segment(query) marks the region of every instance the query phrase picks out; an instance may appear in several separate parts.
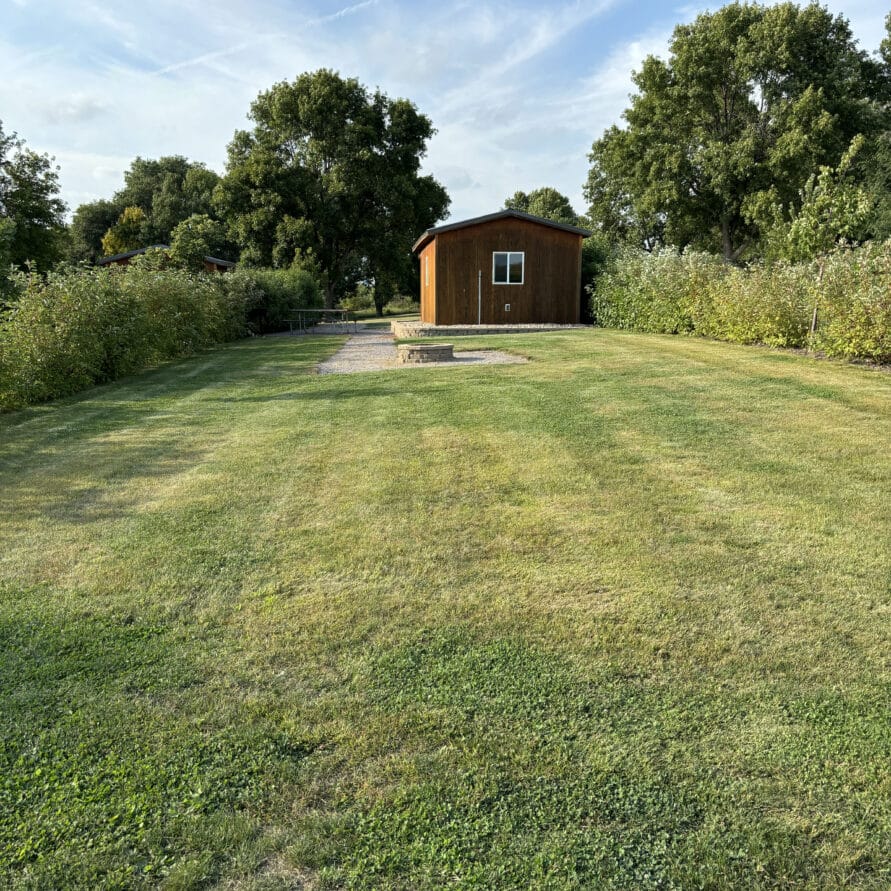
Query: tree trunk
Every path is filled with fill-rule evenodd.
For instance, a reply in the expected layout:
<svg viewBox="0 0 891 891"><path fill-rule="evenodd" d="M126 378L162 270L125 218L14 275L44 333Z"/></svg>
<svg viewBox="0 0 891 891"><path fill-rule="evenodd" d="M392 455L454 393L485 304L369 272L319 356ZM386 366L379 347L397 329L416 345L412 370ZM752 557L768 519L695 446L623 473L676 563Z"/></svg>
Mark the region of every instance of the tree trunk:
<svg viewBox="0 0 891 891"><path fill-rule="evenodd" d="M374 275L374 300L376 313L378 317L383 317L385 306L393 296L394 290L388 277Z"/></svg>
<svg viewBox="0 0 891 891"><path fill-rule="evenodd" d="M735 256L731 237L729 221L725 218L721 218L722 252L725 260L729 263L735 263Z"/></svg>

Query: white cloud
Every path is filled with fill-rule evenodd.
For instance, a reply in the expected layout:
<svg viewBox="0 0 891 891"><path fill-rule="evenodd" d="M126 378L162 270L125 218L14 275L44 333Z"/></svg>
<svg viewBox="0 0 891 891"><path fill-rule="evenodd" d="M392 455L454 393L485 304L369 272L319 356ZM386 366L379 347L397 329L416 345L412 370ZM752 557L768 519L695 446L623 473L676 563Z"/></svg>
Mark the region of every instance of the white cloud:
<svg viewBox="0 0 891 891"><path fill-rule="evenodd" d="M102 197L109 197L124 185L123 172L130 164L131 156L68 151L62 151L55 156L56 162L62 169L63 174L77 187L67 189L66 196L71 211L80 204Z"/></svg>
<svg viewBox="0 0 891 891"><path fill-rule="evenodd" d="M611 124L618 122L622 111L628 107L630 97L635 88L632 78L632 72L640 69L643 60L651 54L663 58L667 56L670 32L661 32L640 37L614 49L600 65L580 82L576 93L564 102L567 112L595 122L595 129L598 135Z"/></svg>
<svg viewBox="0 0 891 891"><path fill-rule="evenodd" d="M42 106L42 114L47 123L57 125L70 125L88 122L102 116L108 108L107 104L99 97L78 92L74 92L66 96L60 97Z"/></svg>
<svg viewBox="0 0 891 891"><path fill-rule="evenodd" d="M434 173L449 170L449 176L442 175L453 198L452 215L458 218L496 210L512 192L550 185L565 193L579 212L585 210L582 188L588 169L587 153L593 141L611 124L618 121L633 87L631 73L649 53L664 53L669 34L664 32L643 36L617 48L591 70L578 74L570 83L559 77L545 90L536 77L523 74L524 57L513 66L504 62L483 72L484 90L469 94L461 84L448 92L436 117L439 130L430 147L429 167ZM584 15L573 8L554 24L549 38L541 37L539 48L558 45L560 36L573 27L572 13ZM453 171L462 171L465 175L453 178Z"/></svg>

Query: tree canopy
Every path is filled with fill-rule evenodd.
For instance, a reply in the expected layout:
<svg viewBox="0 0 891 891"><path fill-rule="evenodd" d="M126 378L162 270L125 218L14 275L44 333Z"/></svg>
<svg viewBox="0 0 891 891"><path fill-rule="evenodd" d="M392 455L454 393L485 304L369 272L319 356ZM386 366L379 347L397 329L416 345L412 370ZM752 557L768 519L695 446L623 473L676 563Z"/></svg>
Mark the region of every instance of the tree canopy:
<svg viewBox="0 0 891 891"><path fill-rule="evenodd" d="M830 252L839 242L856 240L870 216L870 197L865 188L852 181L850 176L854 160L864 141L860 135L852 143L836 169L822 165L818 174L810 176L801 192L799 205L786 208L774 205L766 209L761 218L767 221L764 225L764 249L768 259L783 259L795 262L806 261Z"/></svg>
<svg viewBox="0 0 891 891"><path fill-rule="evenodd" d="M75 211L69 227L69 242L68 251L69 259L76 261L84 260L93 263L105 254L102 245L103 238L118 221L123 209L113 200L100 199L79 206Z"/></svg>
<svg viewBox="0 0 891 891"><path fill-rule="evenodd" d="M175 226L194 214L213 214L213 192L220 179L219 175L207 168L203 163L190 161L183 156L175 155L154 160L136 157L125 175L125 187L115 195L115 201L124 206L139 206L146 215L142 238L146 244L169 242Z"/></svg>
<svg viewBox="0 0 891 891"><path fill-rule="evenodd" d="M578 226L584 222L574 210L568 198L557 190L551 187L540 187L528 193L519 190L506 200L503 207L517 210L557 222Z"/></svg>
<svg viewBox="0 0 891 891"><path fill-rule="evenodd" d="M226 225L222 222L214 219L205 214L194 214L177 225L173 230L170 241L170 257L175 263L194 270L203 270L204 258L208 256L228 259L237 252L229 239Z"/></svg>
<svg viewBox="0 0 891 891"><path fill-rule="evenodd" d="M112 245L118 247L125 242L127 250L170 241L173 231L179 223L196 214L213 215L213 192L220 180L219 175L207 168L203 163L190 161L179 154L153 159L135 158L124 175L125 185L109 200L100 200L81 205L75 211L70 230L69 259L93 261L109 253L102 241L108 237ZM130 214L124 230L113 231L126 211Z"/></svg>
<svg viewBox="0 0 891 891"><path fill-rule="evenodd" d="M867 227L867 234L874 239L883 239L891 237L891 123L886 122L884 132L865 145L855 161L856 172L872 202ZM891 107L891 13L885 19L886 35L880 46L879 55L881 72L875 93L886 103L886 108Z"/></svg>
<svg viewBox="0 0 891 891"><path fill-rule="evenodd" d="M104 235L101 242L103 255L108 256L134 250L148 245L144 241L143 233L145 229L147 216L140 206L129 206L124 208L117 221Z"/></svg>
<svg viewBox="0 0 891 891"><path fill-rule="evenodd" d="M66 206L59 196L59 184L58 169L48 155L34 152L14 133L6 134L0 121L0 262L20 266L30 262L38 270L46 270L60 257L64 227L64 215Z"/></svg>
<svg viewBox="0 0 891 891"><path fill-rule="evenodd" d="M370 92L357 81L323 69L276 85L259 95L249 110L254 129L238 132L230 145L227 173L218 191L218 206L242 249L242 259L257 265L287 266L308 261L316 264L322 273L327 305L331 306L359 280L372 280L384 290L391 289L411 273L410 247L416 235L443 217L450 201L443 187L431 177L420 175L420 164L433 130L431 122L406 99L391 99L379 91Z"/></svg>
<svg viewBox="0 0 891 891"><path fill-rule="evenodd" d="M633 77L638 90L624 114L627 127L612 127L593 145L586 191L592 221L614 236L650 245L663 242L718 251L734 262L749 255L760 233L756 210L769 204L794 205L808 178L822 166L836 166L858 133L874 140L888 125L888 111L880 100L887 85L886 67L857 48L847 21L815 3L802 7L789 2L770 7L735 2L675 29L667 62L650 55Z"/></svg>

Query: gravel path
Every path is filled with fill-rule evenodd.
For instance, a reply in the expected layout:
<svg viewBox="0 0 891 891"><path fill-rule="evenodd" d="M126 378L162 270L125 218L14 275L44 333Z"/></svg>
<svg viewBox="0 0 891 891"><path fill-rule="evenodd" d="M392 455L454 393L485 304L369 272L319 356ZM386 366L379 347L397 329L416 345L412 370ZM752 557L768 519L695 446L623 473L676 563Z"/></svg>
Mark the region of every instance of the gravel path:
<svg viewBox="0 0 891 891"><path fill-rule="evenodd" d="M394 336L389 332L376 328L360 326L357 331L335 355L318 365L318 374L340 374L391 369L396 370L438 367L461 367L474 364L518 364L528 362L526 358L495 350L485 350L456 352L454 359L450 361L415 364L396 364L397 355Z"/></svg>

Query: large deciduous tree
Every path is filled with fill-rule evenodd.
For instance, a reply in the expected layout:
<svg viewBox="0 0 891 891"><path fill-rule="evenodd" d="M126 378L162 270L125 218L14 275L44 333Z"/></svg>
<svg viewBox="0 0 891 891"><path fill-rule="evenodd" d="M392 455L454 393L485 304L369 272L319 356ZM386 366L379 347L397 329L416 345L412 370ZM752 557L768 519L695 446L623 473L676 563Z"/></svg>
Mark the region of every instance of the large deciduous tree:
<svg viewBox="0 0 891 891"><path fill-rule="evenodd" d="M65 205L59 196L58 170L50 156L31 151L15 133L5 134L0 121L0 221L3 233L2 261L19 266L31 262L37 270L46 270L59 259L64 228Z"/></svg>
<svg viewBox="0 0 891 891"><path fill-rule="evenodd" d="M891 12L886 16L885 23L886 35L880 45L879 54L885 69L886 74L891 74Z"/></svg>
<svg viewBox="0 0 891 891"><path fill-rule="evenodd" d="M212 195L221 177L199 162L193 162L182 156L176 155L153 160L136 157L125 175L125 187L115 195L115 201L125 207L139 206L147 216L142 239L147 243L167 243L177 225L194 214L211 214L213 206Z"/></svg>
<svg viewBox="0 0 891 891"><path fill-rule="evenodd" d="M176 226L194 214L213 214L213 192L221 177L199 162L193 162L182 156L176 155L153 159L135 158L124 175L125 185L111 199L92 202L78 207L71 223L69 253L69 259L94 261L105 253L102 242L127 208L138 208L141 212L138 229L128 229L126 241L134 247L144 247L152 244L169 243ZM121 240L112 234L112 241L119 245Z"/></svg>
<svg viewBox="0 0 891 891"><path fill-rule="evenodd" d="M882 65L857 48L847 21L815 3L802 7L789 2L770 7L744 3L733 3L674 30L668 62L649 56L634 77L637 91L624 115L628 126L611 128L594 145L586 190L592 220L613 235L647 244L663 242L718 251L734 262L752 253L759 231L756 209L768 203L793 206L807 180L823 165L835 166L858 133L873 138L887 126L887 112L879 100L886 78Z"/></svg>
<svg viewBox="0 0 891 891"><path fill-rule="evenodd" d="M836 169L826 166L822 167L818 174L810 177L801 193L799 207L784 208L776 205L765 208L760 217L763 221L765 254L770 259L783 259L795 262L804 262L828 253L840 242L857 240L862 234L870 216L870 197L866 189L852 181L851 174L854 161L863 144L863 137L858 135Z"/></svg>
<svg viewBox="0 0 891 891"><path fill-rule="evenodd" d="M228 171L218 191L219 206L242 250L242 259L253 264L284 266L311 260L321 270L329 308L360 279L373 280L382 293L397 287L411 271L410 247L415 237L445 215L449 202L444 188L431 177L420 175L420 164L433 130L430 120L405 99L391 99L379 91L370 92L356 80L324 69L276 85L259 95L249 110L254 129L238 132L229 147Z"/></svg>

